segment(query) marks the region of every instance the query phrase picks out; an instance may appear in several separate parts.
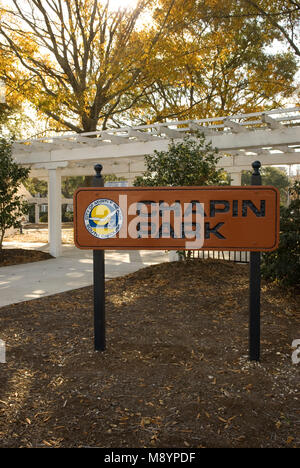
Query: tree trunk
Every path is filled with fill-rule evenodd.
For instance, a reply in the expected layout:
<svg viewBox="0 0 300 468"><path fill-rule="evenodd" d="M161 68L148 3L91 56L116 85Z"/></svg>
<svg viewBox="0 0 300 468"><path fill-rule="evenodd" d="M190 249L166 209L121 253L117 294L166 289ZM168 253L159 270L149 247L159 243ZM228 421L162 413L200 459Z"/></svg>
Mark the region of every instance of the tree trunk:
<svg viewBox="0 0 300 468"><path fill-rule="evenodd" d="M82 123L83 133L94 132L98 129L97 128L98 119L92 119L85 114L83 114L81 119Z"/></svg>
<svg viewBox="0 0 300 468"><path fill-rule="evenodd" d="M86 116L83 116L82 119L82 124L84 129L83 132L94 132L97 130L97 126L98 120L94 120L90 119ZM94 174L89 175L91 176L85 176L84 181L84 186L87 187L91 187L93 186L92 182L93 180ZM91 135L90 138L94 138L97 136L95 135Z"/></svg>
<svg viewBox="0 0 300 468"><path fill-rule="evenodd" d="M2 246L5 232L3 229L1 232L0 230L0 262L4 261L3 260L4 255L3 248L2 249L3 245Z"/></svg>

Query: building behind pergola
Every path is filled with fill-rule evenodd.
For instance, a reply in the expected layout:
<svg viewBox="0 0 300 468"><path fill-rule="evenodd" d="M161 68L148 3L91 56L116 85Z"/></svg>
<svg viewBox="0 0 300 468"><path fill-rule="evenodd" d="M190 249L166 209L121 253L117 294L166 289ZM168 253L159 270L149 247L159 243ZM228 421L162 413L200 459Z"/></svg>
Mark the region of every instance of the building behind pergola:
<svg viewBox="0 0 300 468"><path fill-rule="evenodd" d="M67 134L15 142L13 146L13 154L16 161L20 164L31 167L30 177L48 178L48 196L49 208L48 212L50 252L55 258L61 254L61 178L69 176L94 176L94 165L100 162L103 166L103 174L112 174L125 177L131 183L137 175L142 174L145 168L144 159L145 154L153 154L154 150L162 151L167 150L171 139L179 140L188 134L192 136L198 131L203 132L207 140L212 142L212 146L218 148L221 158L218 164L232 177L231 185L241 185L241 171L251 169L251 163L255 160L259 160L263 166L272 166L300 164L300 107L273 110L272 111L195 120L176 121L133 127L113 128L109 130L78 134Z"/></svg>

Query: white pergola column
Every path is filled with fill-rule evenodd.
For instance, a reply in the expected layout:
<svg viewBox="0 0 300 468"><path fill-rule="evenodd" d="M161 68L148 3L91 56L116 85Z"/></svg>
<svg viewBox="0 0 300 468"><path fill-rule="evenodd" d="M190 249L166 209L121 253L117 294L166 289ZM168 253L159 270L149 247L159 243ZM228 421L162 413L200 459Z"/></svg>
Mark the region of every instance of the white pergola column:
<svg viewBox="0 0 300 468"><path fill-rule="evenodd" d="M35 223L37 224L39 223L40 213L40 208L39 204L36 203L34 206L35 208Z"/></svg>
<svg viewBox="0 0 300 468"><path fill-rule="evenodd" d="M240 186L241 184L241 176L242 176L241 172L233 172L235 173L231 173L230 176L232 180L231 181L231 185L234 186Z"/></svg>
<svg viewBox="0 0 300 468"><path fill-rule="evenodd" d="M48 239L50 246L49 253L54 257L59 257L61 254L61 190L61 169L57 168L52 169L48 169L49 178L48 183Z"/></svg>

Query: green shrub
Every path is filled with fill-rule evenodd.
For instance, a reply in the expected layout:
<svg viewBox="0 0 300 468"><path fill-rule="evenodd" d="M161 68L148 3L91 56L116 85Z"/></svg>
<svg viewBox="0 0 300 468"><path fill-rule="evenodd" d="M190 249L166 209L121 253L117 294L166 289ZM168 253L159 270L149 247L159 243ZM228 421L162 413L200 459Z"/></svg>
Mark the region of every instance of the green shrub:
<svg viewBox="0 0 300 468"><path fill-rule="evenodd" d="M72 222L74 218L74 213L70 211L66 211L63 215L62 220L64 222Z"/></svg>
<svg viewBox="0 0 300 468"><path fill-rule="evenodd" d="M219 185L228 185L228 179L225 172L222 168L217 168L217 164L220 159L217 148L213 148L211 142L207 142L204 135L198 132L194 138L187 136L182 140L178 142L171 141L167 151L156 151L152 154L145 156L146 170L143 175L135 178L133 186L196 186ZM191 251L178 251L180 259L184 259L188 260L191 256Z"/></svg>
<svg viewBox="0 0 300 468"><path fill-rule="evenodd" d="M281 204L286 205L287 201L287 197L290 186L290 180L286 173L276 167L266 166L261 168L260 172L262 177L262 185L270 185L275 187L279 190L280 194L280 200ZM251 185L251 181L252 171L242 171L242 184L247 186Z"/></svg>
<svg viewBox="0 0 300 468"><path fill-rule="evenodd" d="M146 170L142 176L136 177L133 184L135 186L193 186L218 185L227 183L226 175L223 169L216 167L220 157L216 148L213 148L211 142L206 142L204 134L197 133L195 138L191 138L187 136L181 141L177 142L171 141L167 151L154 151L154 154L145 156Z"/></svg>
<svg viewBox="0 0 300 468"><path fill-rule="evenodd" d="M19 186L27 179L30 169L28 168L24 168L15 163L12 156L12 142L0 136L0 257L2 254L2 248L5 231L11 228L21 228L21 220L24 214L27 214L28 210L28 204L22 195L18 195Z"/></svg>
<svg viewBox="0 0 300 468"><path fill-rule="evenodd" d="M39 221L43 223L49 222L48 221L48 213L46 212L44 213L42 213L39 218Z"/></svg>
<svg viewBox="0 0 300 468"><path fill-rule="evenodd" d="M292 201L288 207L281 207L280 218L280 240L278 249L272 252L262 254L262 277L269 281L275 281L282 286L293 287L300 286L300 182L296 181L290 190Z"/></svg>

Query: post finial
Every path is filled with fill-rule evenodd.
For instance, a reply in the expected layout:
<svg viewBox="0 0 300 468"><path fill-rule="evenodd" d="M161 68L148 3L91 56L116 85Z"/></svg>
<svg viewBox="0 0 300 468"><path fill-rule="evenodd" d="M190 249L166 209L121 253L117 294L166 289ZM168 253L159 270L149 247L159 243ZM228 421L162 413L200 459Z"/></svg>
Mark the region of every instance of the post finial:
<svg viewBox="0 0 300 468"><path fill-rule="evenodd" d="M260 173L261 163L260 161L255 161L252 163L252 167L254 171L251 176L251 185L255 186L256 185L262 185L262 177Z"/></svg>
<svg viewBox="0 0 300 468"><path fill-rule="evenodd" d="M259 171L261 167L261 162L259 161L255 161L252 163L252 167L254 170L254 175L260 175L260 171Z"/></svg>
<svg viewBox="0 0 300 468"><path fill-rule="evenodd" d="M102 177L101 174L101 170L102 172L103 166L100 164L96 164L94 167L94 169L96 173L96 177L98 178Z"/></svg>

